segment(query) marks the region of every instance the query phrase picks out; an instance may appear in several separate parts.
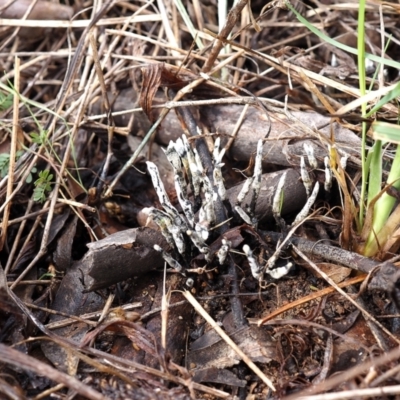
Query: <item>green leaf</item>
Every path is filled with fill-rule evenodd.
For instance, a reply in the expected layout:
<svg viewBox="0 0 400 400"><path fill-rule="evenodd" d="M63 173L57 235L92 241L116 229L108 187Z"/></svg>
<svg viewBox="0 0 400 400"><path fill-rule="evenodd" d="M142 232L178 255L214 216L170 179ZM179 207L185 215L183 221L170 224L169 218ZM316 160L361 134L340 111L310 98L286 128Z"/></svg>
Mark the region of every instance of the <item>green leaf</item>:
<svg viewBox="0 0 400 400"><path fill-rule="evenodd" d="M8 174L9 164L10 159L10 155L7 153L3 153L1 154L0 155L0 177L3 178Z"/></svg>
<svg viewBox="0 0 400 400"><path fill-rule="evenodd" d="M367 204L368 206L371 202L378 194L381 190L382 182L382 142L378 139L374 144L370 151L368 155L370 158L369 172L368 189L368 200Z"/></svg>
<svg viewBox="0 0 400 400"><path fill-rule="evenodd" d="M48 131L46 130L41 130L39 133L33 132L30 134L30 136L33 142L39 145L41 145L45 143L47 139L47 135Z"/></svg>
<svg viewBox="0 0 400 400"><path fill-rule="evenodd" d="M34 132L30 134L30 136L33 142L37 144L41 144L41 139L39 134Z"/></svg>
<svg viewBox="0 0 400 400"><path fill-rule="evenodd" d="M10 158L10 154L6 153L2 153L1 155L0 153L0 178L4 178L8 173ZM20 150L16 152L16 160L17 160L21 157L24 152L23 150Z"/></svg>
<svg viewBox="0 0 400 400"><path fill-rule="evenodd" d="M400 96L400 82L398 82L394 88L390 91L383 97L380 100L365 116L367 118L369 117L376 112L386 104L390 102L394 99Z"/></svg>
<svg viewBox="0 0 400 400"><path fill-rule="evenodd" d="M43 188L39 187L36 187L34 190L33 195L33 199L35 202L39 202L43 203L46 199Z"/></svg>
<svg viewBox="0 0 400 400"><path fill-rule="evenodd" d="M372 131L372 135L375 140L380 140L384 142L388 142L393 143L400 144L400 126L395 124L386 122L378 121L374 121L371 126Z"/></svg>
<svg viewBox="0 0 400 400"><path fill-rule="evenodd" d="M4 93L0 92L0 111L4 111L11 107L13 102L13 95L12 93L8 93L6 96Z"/></svg>
<svg viewBox="0 0 400 400"><path fill-rule="evenodd" d="M51 181L53 178L53 174L51 174L49 170L43 170L39 172L39 176L37 180L34 182L35 188L33 193L33 197L34 201L40 202L44 202L46 200L47 192L51 192Z"/></svg>

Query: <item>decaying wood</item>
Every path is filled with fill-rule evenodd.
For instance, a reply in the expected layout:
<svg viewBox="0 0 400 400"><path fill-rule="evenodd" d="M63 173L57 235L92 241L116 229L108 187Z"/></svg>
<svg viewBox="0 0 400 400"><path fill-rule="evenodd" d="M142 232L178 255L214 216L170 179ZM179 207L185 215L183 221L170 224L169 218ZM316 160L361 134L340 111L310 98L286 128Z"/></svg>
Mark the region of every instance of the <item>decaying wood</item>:
<svg viewBox="0 0 400 400"><path fill-rule="evenodd" d="M337 148L357 158L361 144L360 138L350 130L335 122L330 118L314 112L292 112L290 119L283 114L268 111L268 117L265 112L253 107L249 107L239 131L228 153L234 160L247 162L254 155L258 140L267 138L264 148L263 167L267 167L271 164L292 167L298 166L300 162L300 156L305 156L304 143L311 145L319 164L323 167L323 158L328 155L328 144L336 144ZM201 124L207 127L210 132L221 135L222 144L226 145L245 106L230 104L199 107L201 115ZM156 140L160 143L166 145L171 140L175 140L184 133L174 112L169 112L163 121L157 133ZM133 124L130 132L134 135L142 135L150 129L151 124L144 112L137 112L124 115L115 115L115 121L120 126L126 126L130 118L133 117ZM138 103L136 93L131 89L123 89L114 100L113 112L118 112L137 107ZM163 102L160 96L153 101L155 105ZM153 108L153 114L158 115L161 109ZM100 112L101 108L97 104L95 111ZM333 135L331 142L331 131Z"/></svg>
<svg viewBox="0 0 400 400"><path fill-rule="evenodd" d="M88 244L89 250L85 256L79 263L79 268L83 268L88 271L89 276L86 282L86 287L88 291L93 291L136 276L139 276L159 268L163 268L163 260L158 252L153 249L154 244L157 244L163 248L168 250L168 245L160 232L145 227L131 229L115 233L102 240Z"/></svg>
<svg viewBox="0 0 400 400"><path fill-rule="evenodd" d="M21 19L24 17L29 20L70 20L74 13L73 8L66 5L41 0L33 2L30 0L15 0L17 1L0 0L1 18L12 19ZM24 39L33 40L38 40L42 38L46 31L46 28L28 28L26 27L19 30L18 35Z"/></svg>
<svg viewBox="0 0 400 400"><path fill-rule="evenodd" d="M152 125L149 119L143 111L134 111L116 115L114 117L115 122L118 127L129 127L131 135L142 137L148 132ZM170 140L175 141L177 138L182 136L184 132L180 125L178 118L174 112L169 112L162 122L156 134L156 141L163 145L168 145ZM131 88L127 89L123 89L115 95L110 94L113 112L121 112L137 108L139 107L139 101L137 92ZM103 114L104 110L99 99L92 106L92 113L95 115ZM164 103L166 100L158 96L153 101L153 106L158 106ZM155 107L151 112L157 118L161 109ZM88 121L84 126L95 128L96 124Z"/></svg>
<svg viewBox="0 0 400 400"><path fill-rule="evenodd" d="M296 170L292 169L287 169L283 171L274 172L262 175L260 194L256 204L255 214L259 221L271 219L273 218L272 209L272 204L278 182L284 172L286 171L286 180L283 192L283 201L281 213L282 215L286 215L301 209L305 203L307 199L306 191L300 177L300 173ZM227 191L227 196L232 206L234 206L238 195L243 185L243 182ZM245 200L243 204L246 204L246 200L250 196L246 196Z"/></svg>
<svg viewBox="0 0 400 400"><path fill-rule="evenodd" d="M102 308L105 300L98 294L94 292L86 293L84 283L87 277L89 266L88 264L76 263L69 269L64 277L56 294L52 307L55 310L71 315L78 316L98 310ZM74 362L74 356L65 348L53 342L45 342L42 346L42 350L48 359L59 369L65 372L69 371ZM74 324L65 326L54 331L58 335L65 338L71 339L79 343L85 335L92 327L84 322L74 322ZM65 317L59 315L51 315L48 322L53 323Z"/></svg>
<svg viewBox="0 0 400 400"><path fill-rule="evenodd" d="M58 271L67 271L70 266L72 262L72 249L74 238L76 234L76 230L78 218L76 214L71 221L67 225L57 241L56 250L53 255L53 260L55 264ZM65 214L69 214L65 212Z"/></svg>
<svg viewBox="0 0 400 400"><path fill-rule="evenodd" d="M28 14L27 19L36 20L51 20L55 19L62 20L67 20L72 18L73 14L73 8L65 5L40 0L35 2L31 10ZM1 18L14 19L18 19L22 18L32 4L33 2L29 0L18 0L14 1L0 0L0 7L2 11Z"/></svg>
<svg viewBox="0 0 400 400"><path fill-rule="evenodd" d="M231 146L228 154L235 160L247 162L254 153L259 139L267 138L264 148L263 161L263 166L266 167L270 164L293 167L300 165L300 156L305 156L304 142L313 147L315 156L322 167L324 157L328 155L327 147L328 143L334 144L349 154L356 156L361 145L360 138L351 131L332 121L331 127L331 119L314 112L292 112L291 115L299 122L291 121L283 114L269 112L268 116L257 108L250 107L241 126L238 134ZM204 123L208 125L210 131L221 135L223 145L227 142L242 111L244 106L238 105L222 105L214 107L202 107L201 111ZM332 128L334 143L330 138Z"/></svg>
<svg viewBox="0 0 400 400"><path fill-rule="evenodd" d="M336 247L299 238L293 237L289 239L288 243L296 246L305 253L311 254L322 257L327 260L338 263L358 271L366 273L373 273L368 283L368 289L378 289L391 292L396 284L398 277L398 269L395 264L388 261L384 262L380 262L353 252ZM272 241L276 242L281 239L281 235L276 232L262 232L266 241Z"/></svg>

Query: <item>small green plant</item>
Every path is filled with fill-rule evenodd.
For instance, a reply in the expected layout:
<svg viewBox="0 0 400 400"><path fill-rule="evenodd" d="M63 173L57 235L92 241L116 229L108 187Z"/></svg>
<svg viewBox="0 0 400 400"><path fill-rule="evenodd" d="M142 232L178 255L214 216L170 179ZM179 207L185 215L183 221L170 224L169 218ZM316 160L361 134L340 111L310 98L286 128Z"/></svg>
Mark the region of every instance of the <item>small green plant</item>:
<svg viewBox="0 0 400 400"><path fill-rule="evenodd" d="M53 178L53 174L51 174L49 170L44 170L39 172L39 176L38 178L34 183L35 187L33 195L33 199L34 201L43 203L46 199L47 197L47 193L51 191L52 189L52 184L51 182Z"/></svg>
<svg viewBox="0 0 400 400"><path fill-rule="evenodd" d="M4 178L8 173L9 170L10 154L6 153L1 153L0 156L0 178ZM31 174L35 174L37 172L37 168L33 167L30 172L26 179L26 183L30 184L33 180L33 175ZM16 160L18 160L22 155L24 151L23 150L19 150L16 154Z"/></svg>
<svg viewBox="0 0 400 400"><path fill-rule="evenodd" d="M46 130L40 130L39 133L35 132L30 133L30 137L31 137L33 143L40 145L42 145L46 144L48 133L48 131Z"/></svg>
<svg viewBox="0 0 400 400"><path fill-rule="evenodd" d="M37 117L36 111L31 110L34 108L54 117L65 127L65 131L69 138L68 144L71 148L71 154L75 167L78 172L76 177L67 169L65 171L71 179L78 183L83 190L86 191L82 182L75 154L74 143L70 134L70 130L69 125L64 118L51 109L46 107L42 104L34 101L16 91L11 81L7 81L7 85L0 82L0 112L12 107L14 96L18 96L20 101L24 106L36 125L36 131L30 134L31 141L41 149L33 148L33 152L29 148L25 148L17 153L17 159L26 152L40 153L46 159L54 159L56 164L61 165L62 161L54 145L55 141L50 140L51 132L43 128ZM38 175L38 179L34 180L34 176L38 171L35 166L30 170L25 183L32 183L33 181L35 186L33 196L34 201L43 202L46 200L48 194L52 189L52 184L53 175L46 171L40 171ZM0 154L0 179L5 177L8 173L9 168L10 154ZM19 167L24 168L24 164L17 167L16 173L21 173Z"/></svg>
<svg viewBox="0 0 400 400"><path fill-rule="evenodd" d="M371 148L367 152L367 126L365 122L362 123L362 145L361 150L362 172L361 196L358 218L355 214L355 210L351 210L362 241L355 247L358 252L371 257L376 256L385 257L386 253L396 251L400 246L400 206L396 206L396 201L400 187L400 128L399 124L378 121L374 121L371 127L372 135L374 142ZM382 56L372 55L365 52L365 16L366 4L365 0L360 0L358 22L357 49L342 44L328 37L305 19L287 2L287 6L308 29L327 42L358 57L358 68L360 96L363 97L367 94L366 85L365 59L369 59L377 63L379 69L386 65L400 69L400 63L393 60L388 61ZM378 101L376 105L367 112L367 100L361 104L361 116L364 120L374 116L384 106L400 97L400 83L392 86L390 91ZM393 149L393 156L387 181L383 181L384 147ZM347 189L345 180L341 185L342 189ZM391 143L397 144L397 148L391 145Z"/></svg>
<svg viewBox="0 0 400 400"><path fill-rule="evenodd" d="M28 184L32 182L33 180L33 175L31 175L37 173L37 168L35 167L33 167L30 172L26 179L26 183Z"/></svg>
<svg viewBox="0 0 400 400"><path fill-rule="evenodd" d="M2 153L1 155L0 153L0 177L3 178L8 174L10 159L10 154L6 153Z"/></svg>
<svg viewBox="0 0 400 400"><path fill-rule="evenodd" d="M0 93L0 112L3 111L4 111L11 107L11 106L13 102L13 97L12 93L5 94L1 92Z"/></svg>

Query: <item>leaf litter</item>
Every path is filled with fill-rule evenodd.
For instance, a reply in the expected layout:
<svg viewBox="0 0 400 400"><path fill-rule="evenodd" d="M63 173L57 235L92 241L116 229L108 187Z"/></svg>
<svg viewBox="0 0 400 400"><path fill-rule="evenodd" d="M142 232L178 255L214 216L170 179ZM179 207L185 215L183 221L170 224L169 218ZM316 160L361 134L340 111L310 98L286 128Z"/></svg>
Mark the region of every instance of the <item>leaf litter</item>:
<svg viewBox="0 0 400 400"><path fill-rule="evenodd" d="M312 394L331 392L330 397L398 395L398 286L397 253L385 253L377 261L354 253L359 241L352 215L358 203L361 144L356 59L342 48L355 45L358 2L292 4L316 28L343 45L341 50L307 30L282 4L239 0L219 25L216 2L113 1L84 4L16 1L2 5L0 102L1 106L1 279L1 367L0 392L7 398L39 398L61 397L122 399L189 398L318 398ZM379 16L381 11L386 35L392 35L386 50L385 86L389 87L398 81L398 72L389 60L396 57L398 7L390 3L370 3L367 10L368 52L380 54ZM397 108L388 103L383 107L387 121L397 118Z"/></svg>

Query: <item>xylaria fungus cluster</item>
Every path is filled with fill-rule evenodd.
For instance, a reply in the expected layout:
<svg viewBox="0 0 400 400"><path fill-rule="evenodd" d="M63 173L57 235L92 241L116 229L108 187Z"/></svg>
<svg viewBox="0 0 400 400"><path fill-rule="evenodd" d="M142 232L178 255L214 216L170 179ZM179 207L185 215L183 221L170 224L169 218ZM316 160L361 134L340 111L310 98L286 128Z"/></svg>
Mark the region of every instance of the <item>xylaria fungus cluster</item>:
<svg viewBox="0 0 400 400"><path fill-rule="evenodd" d="M203 254L207 263L211 262L210 249L207 243L211 229L216 225L214 205L218 195L222 200L226 200L226 191L221 169L223 165L222 161L225 151L220 149L220 138L216 139L212 156L213 162L213 183L205 172L202 162L196 149L191 147L185 135L175 142L171 141L165 151L168 160L173 167L174 175L174 182L178 200L184 214L180 214L172 204L161 180L157 166L151 162L147 162L147 167L158 197L163 209L149 208L149 215L159 227L167 242L183 257L188 247L195 248ZM256 204L261 188L263 142L259 139L256 153L254 171L253 175L246 179L235 201L234 210L246 224L256 227L258 223L255 212ZM248 260L253 277L262 281L264 274L269 274L273 279L278 279L287 274L292 265L291 263L275 269L275 262L279 255L279 250L269 259L266 265L260 265L249 246L244 244L243 250ZM307 193L308 200L293 222L292 226L296 226L306 218L317 196L319 189L318 181L314 185L306 167L305 159L302 155L300 165L301 177ZM283 173L279 182L273 200L272 209L276 221L282 221L280 214L282 204L286 173ZM184 268L174 257L156 244L154 248L161 253L163 258L172 269L184 274ZM222 245L216 254L219 264L224 264L232 243L222 238ZM319 167L311 145L305 144L304 149L310 167L314 169ZM328 157L325 157L325 190L329 191L332 184L332 173ZM243 202L250 191L250 200L243 208ZM187 285L192 285L193 280L189 278ZM191 192L192 202L187 196ZM197 214L195 208L200 209Z"/></svg>

